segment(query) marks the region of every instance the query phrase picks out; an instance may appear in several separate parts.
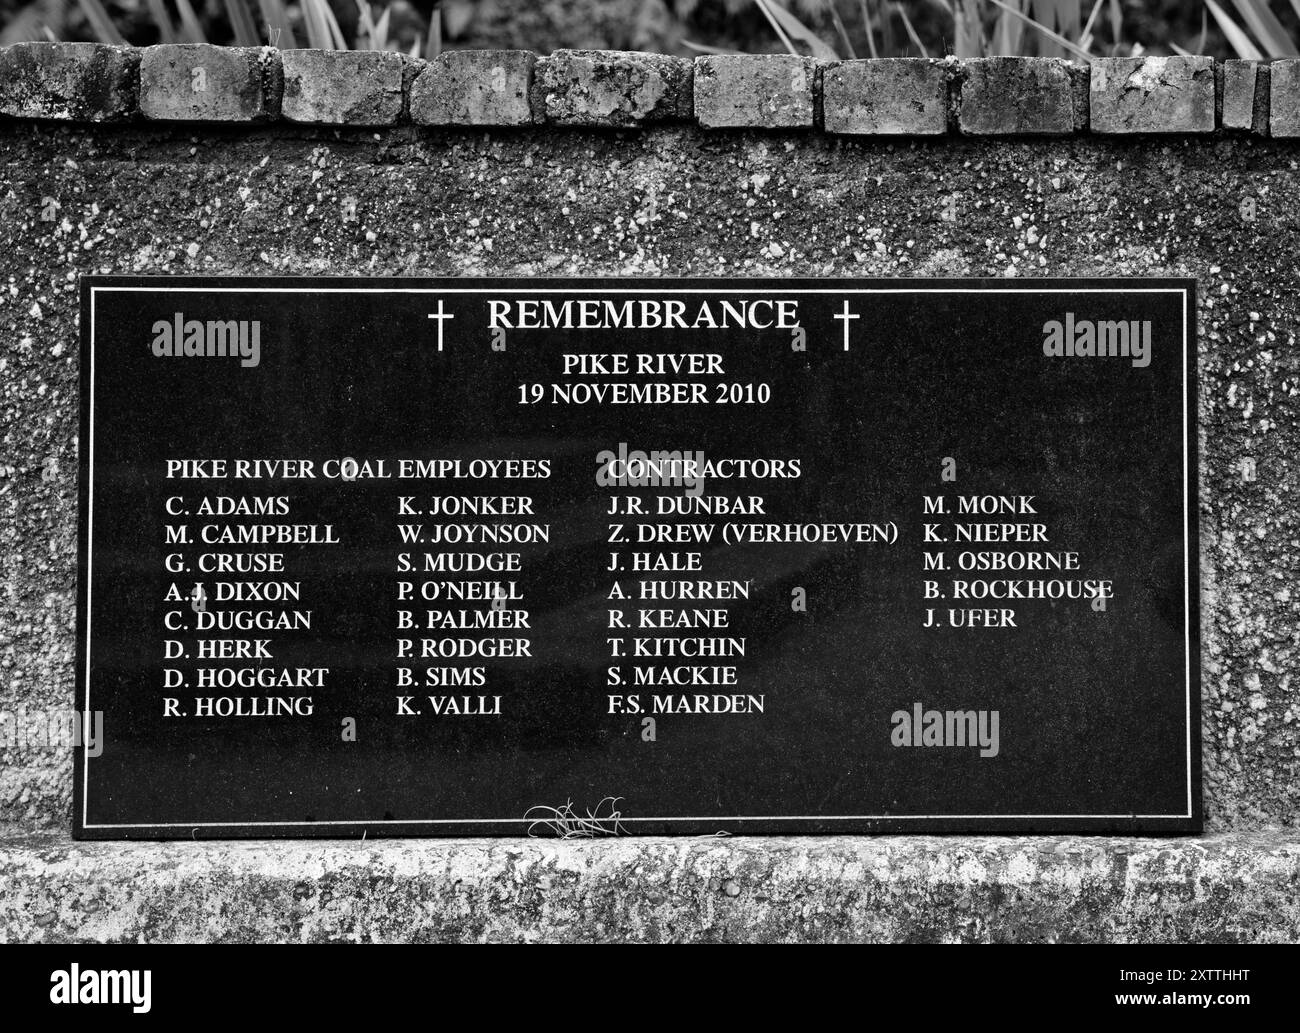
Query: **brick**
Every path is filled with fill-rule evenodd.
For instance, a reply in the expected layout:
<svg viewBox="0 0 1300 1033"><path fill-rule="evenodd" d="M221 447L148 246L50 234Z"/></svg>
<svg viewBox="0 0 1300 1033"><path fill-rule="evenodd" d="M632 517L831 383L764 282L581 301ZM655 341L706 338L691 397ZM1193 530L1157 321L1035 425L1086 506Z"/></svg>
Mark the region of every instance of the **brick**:
<svg viewBox="0 0 1300 1033"><path fill-rule="evenodd" d="M692 112L693 64L688 60L672 56L635 52L578 50L559 50L538 61L533 89L533 110L538 120L562 125L628 127L649 123L690 119Z"/></svg>
<svg viewBox="0 0 1300 1033"><path fill-rule="evenodd" d="M1070 62L1057 58L993 57L963 61L958 124L961 132L970 135L1067 135L1075 130L1075 92Z"/></svg>
<svg viewBox="0 0 1300 1033"><path fill-rule="evenodd" d="M401 54L390 51L330 51L295 49L280 51L283 74L282 118L296 123L371 126L391 125L398 121L402 110L402 93L405 59Z"/></svg>
<svg viewBox="0 0 1300 1033"><path fill-rule="evenodd" d="M697 58L695 63L694 100L695 117L703 127L809 128L813 125L816 65L812 59L789 55L710 55Z"/></svg>
<svg viewBox="0 0 1300 1033"><path fill-rule="evenodd" d="M1215 78L1212 58L1196 56L1171 56L1167 57L1101 58L1092 61L1090 100L1090 122L1092 130L1099 133L1211 133L1215 127Z"/></svg>
<svg viewBox="0 0 1300 1033"><path fill-rule="evenodd" d="M1292 138L1300 135L1300 59L1285 59L1270 63L1270 97L1269 132L1274 137Z"/></svg>
<svg viewBox="0 0 1300 1033"><path fill-rule="evenodd" d="M530 94L537 56L527 51L465 50L444 52L421 67L412 84L409 103L411 119L418 124L504 126L527 125L533 121L530 105Z"/></svg>
<svg viewBox="0 0 1300 1033"><path fill-rule="evenodd" d="M1251 129L1253 125L1255 96L1257 79L1257 63L1249 60L1226 60L1222 64L1223 82L1221 126L1226 129Z"/></svg>
<svg viewBox="0 0 1300 1033"><path fill-rule="evenodd" d="M916 58L839 61L828 64L822 70L823 125L827 132L858 135L937 135L947 133L948 103L947 72L942 62Z"/></svg>
<svg viewBox="0 0 1300 1033"><path fill-rule="evenodd" d="M225 122L250 122L273 118L278 112L280 66L278 52L270 48L221 47L203 44L164 44L145 48L140 66L140 109L147 118L164 121Z"/></svg>
<svg viewBox="0 0 1300 1033"><path fill-rule="evenodd" d="M0 49L0 114L23 118L97 122L119 121L133 117L136 112L136 74L140 53L134 49L86 43L20 42Z"/></svg>

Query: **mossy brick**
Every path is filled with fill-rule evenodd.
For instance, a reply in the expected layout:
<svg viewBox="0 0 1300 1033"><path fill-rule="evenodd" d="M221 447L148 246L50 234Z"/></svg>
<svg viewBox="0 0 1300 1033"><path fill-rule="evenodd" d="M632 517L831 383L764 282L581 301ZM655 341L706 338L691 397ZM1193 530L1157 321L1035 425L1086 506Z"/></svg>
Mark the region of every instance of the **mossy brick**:
<svg viewBox="0 0 1300 1033"><path fill-rule="evenodd" d="M537 62L531 102L536 120L555 124L598 127L633 127L649 123L686 120L692 116L693 65L689 60L665 55L617 51L559 50Z"/></svg>
<svg viewBox="0 0 1300 1033"><path fill-rule="evenodd" d="M538 56L528 51L484 50L447 51L419 67L410 88L409 111L412 122L428 125L518 126L530 124L533 120L529 97Z"/></svg>
<svg viewBox="0 0 1300 1033"><path fill-rule="evenodd" d="M1197 56L1171 56L1167 57L1099 58L1091 62L1090 123L1093 132L1118 134L1143 133L1206 133L1215 130L1215 76L1213 58Z"/></svg>
<svg viewBox="0 0 1300 1033"><path fill-rule="evenodd" d="M1290 138L1300 136L1300 59L1285 59L1270 63L1270 83L1269 130L1273 137Z"/></svg>
<svg viewBox="0 0 1300 1033"><path fill-rule="evenodd" d="M292 122L310 124L381 126L397 123L402 111L405 59L401 54L390 51L332 51L293 49L280 52L283 74L282 118Z"/></svg>
<svg viewBox="0 0 1300 1033"><path fill-rule="evenodd" d="M1258 63L1247 60L1229 60L1222 63L1222 103L1221 126L1226 129L1250 130L1253 126Z"/></svg>
<svg viewBox="0 0 1300 1033"><path fill-rule="evenodd" d="M707 128L745 127L766 128L810 128L814 125L816 64L812 59L791 55L707 55L695 59L694 110L697 121Z"/></svg>
<svg viewBox="0 0 1300 1033"><path fill-rule="evenodd" d="M140 109L147 118L158 121L239 123L267 120L278 114L279 52L269 48L222 47L203 44L163 44L145 48L140 67Z"/></svg>
<svg viewBox="0 0 1300 1033"><path fill-rule="evenodd" d="M1075 93L1070 62L1057 58L990 57L962 62L958 124L961 132L968 135L1067 135L1075 130Z"/></svg>
<svg viewBox="0 0 1300 1033"><path fill-rule="evenodd" d="M945 134L948 127L948 73L942 62L920 58L892 58L828 63L822 70L823 127L830 133L853 135L897 135L920 136Z"/></svg>
<svg viewBox="0 0 1300 1033"><path fill-rule="evenodd" d="M136 114L136 73L140 59L138 50L92 43L21 42L0 49L0 114L12 117L87 122L109 122L129 119Z"/></svg>

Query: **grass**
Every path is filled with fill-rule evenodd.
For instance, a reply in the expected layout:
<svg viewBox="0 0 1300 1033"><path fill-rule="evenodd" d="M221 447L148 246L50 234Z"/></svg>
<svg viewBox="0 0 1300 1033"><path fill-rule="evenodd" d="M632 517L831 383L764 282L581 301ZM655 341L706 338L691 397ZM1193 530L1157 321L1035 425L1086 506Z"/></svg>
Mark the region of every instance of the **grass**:
<svg viewBox="0 0 1300 1033"><path fill-rule="evenodd" d="M696 22L737 29L747 49L779 49L824 59L901 56L1045 55L1089 61L1092 57L1143 53L1142 45L1126 39L1125 9L1136 10L1132 0L669 0L681 29L696 12L711 11ZM104 42L149 41L331 49L396 50L431 58L442 49L444 18L455 35L473 23L476 7L472 0L435 0L427 26L411 26L409 10L400 33L394 29L392 8L365 0L355 0L356 19L337 17L328 0L27 0L0 30L0 45L27 39L60 39L74 32ZM1293 24L1300 16L1300 0L1191 0L1200 7L1200 38L1164 43L1176 53L1203 53L1213 26L1215 47L1240 58L1263 60L1300 56L1300 49L1278 10ZM700 52L731 52L684 38L683 47ZM1183 33L1195 34L1194 19L1180 19Z"/></svg>

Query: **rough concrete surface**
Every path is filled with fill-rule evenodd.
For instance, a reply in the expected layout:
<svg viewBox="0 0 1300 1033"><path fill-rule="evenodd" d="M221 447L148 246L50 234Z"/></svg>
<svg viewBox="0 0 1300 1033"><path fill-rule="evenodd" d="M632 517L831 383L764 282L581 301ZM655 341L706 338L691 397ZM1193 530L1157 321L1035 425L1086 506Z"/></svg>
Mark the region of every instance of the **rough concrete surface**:
<svg viewBox="0 0 1300 1033"><path fill-rule="evenodd" d="M505 126L527 125L533 121L530 98L537 57L527 51L447 51L428 62L420 62L410 89L410 117L417 124Z"/></svg>
<svg viewBox="0 0 1300 1033"><path fill-rule="evenodd" d="M622 52L561 50L537 62L532 108L538 120L562 125L631 127L647 123L690 119L692 112L693 65L689 60L665 55Z"/></svg>
<svg viewBox="0 0 1300 1033"><path fill-rule="evenodd" d="M1300 351L1296 350L1300 148L1260 137L909 141L651 127L636 132L360 130L135 126L109 127L0 123L0 453L0 823L60 832L69 826L72 763L67 742L41 740L29 727L72 706L77 464L77 276L82 273L443 275L1194 276L1199 280L1204 790L1209 836L1199 842L1145 841L1124 861L1124 881L1159 872L1146 898L1114 875L1123 840L1056 840L1085 860L1086 885L1019 926L1018 937L1296 937L1294 830L1300 823L1300 618ZM1049 841L953 839L857 841L770 840L661 844L644 856L638 843L536 844L71 845L61 838L10 844L0 862L0 931L9 936L312 938L395 935L405 905L413 936L523 938L531 907L562 937L585 900L659 932L778 938L778 911L816 938L962 936L997 938L999 910L1018 893L1046 902L1057 867L1011 880L1013 858L1055 856ZM553 912L535 884L522 904L505 891L545 862L517 858L554 858L560 877L586 889ZM486 865L478 894L500 894L501 913L452 911L454 877ZM732 857L747 910L704 889ZM932 917L888 924L909 893L922 895ZM636 877L650 896L611 904L618 884ZM722 917L713 925L689 925L688 905ZM687 898L673 896L679 871L692 871ZM825 863L808 897L796 887ZM37 904L59 884L60 907ZM345 913L341 886L361 903ZM857 885L868 868L884 880Z"/></svg>
<svg viewBox="0 0 1300 1033"><path fill-rule="evenodd" d="M1023 59L998 57L968 60L963 66L958 122L961 132L972 135L1069 135L1075 128L1074 93L1070 62L1052 58Z"/></svg>
<svg viewBox="0 0 1300 1033"><path fill-rule="evenodd" d="M24 118L100 122L119 121L133 116L136 105L136 83L141 52L131 48L88 43L72 43L54 46L43 43L23 42L0 48L0 115Z"/></svg>
<svg viewBox="0 0 1300 1033"><path fill-rule="evenodd" d="M1211 133L1215 127L1216 86L1213 58L1203 56L1162 56L1158 57L1104 58L1091 62L1091 130L1100 133Z"/></svg>
<svg viewBox="0 0 1300 1033"><path fill-rule="evenodd" d="M282 50L280 54L283 76L282 117L289 121L312 124L389 125L397 122L403 107L403 82L406 60L402 54L389 51L328 52L317 50Z"/></svg>
<svg viewBox="0 0 1300 1033"><path fill-rule="evenodd" d="M1300 843L1267 837L1218 836L1197 840L906 837L617 839L596 841L490 840L75 844L55 839L0 840L0 939L28 941L191 942L593 941L1178 942L1292 941L1300 937Z"/></svg>
<svg viewBox="0 0 1300 1033"><path fill-rule="evenodd" d="M823 106L823 124L826 132L856 135L943 135L948 129L948 72L943 61L916 58L897 58L827 63L822 72Z"/></svg>

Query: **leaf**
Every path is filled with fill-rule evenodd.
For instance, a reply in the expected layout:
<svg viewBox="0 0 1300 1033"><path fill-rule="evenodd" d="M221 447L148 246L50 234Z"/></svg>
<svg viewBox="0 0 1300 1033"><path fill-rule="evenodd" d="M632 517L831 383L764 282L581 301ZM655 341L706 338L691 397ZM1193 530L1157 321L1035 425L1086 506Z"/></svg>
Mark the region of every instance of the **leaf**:
<svg viewBox="0 0 1300 1033"><path fill-rule="evenodd" d="M1241 59L1252 60L1263 60L1263 55L1247 35L1226 13L1214 0L1205 0L1206 5L1222 31L1229 44Z"/></svg>
<svg viewBox="0 0 1300 1033"><path fill-rule="evenodd" d="M191 43L207 43L205 34L194 10L189 0L176 0L184 41Z"/></svg>
<svg viewBox="0 0 1300 1033"><path fill-rule="evenodd" d="M1056 42L1066 50L1086 61L1090 61L1092 55L1068 39L1042 25L1027 15L1010 7L1001 0L989 0L993 4L1022 21L1030 28L1042 34Z"/></svg>
<svg viewBox="0 0 1300 1033"><path fill-rule="evenodd" d="M813 57L823 60L836 60L840 57L837 52L783 6L783 0L754 0L766 13L780 23L781 29L790 36L809 47ZM791 45L791 53L796 52Z"/></svg>
<svg viewBox="0 0 1300 1033"><path fill-rule="evenodd" d="M906 31L912 43L920 53L922 57L928 58L930 56L914 27L905 9L899 2L891 4L893 12L898 14L903 22Z"/></svg>
<svg viewBox="0 0 1300 1033"><path fill-rule="evenodd" d="M163 0L147 0L150 17L158 31L160 42L165 44L174 43L177 39L176 31Z"/></svg>
<svg viewBox="0 0 1300 1033"><path fill-rule="evenodd" d="M115 45L125 45L125 39L117 29L99 0L77 0L87 19L98 42Z"/></svg>
<svg viewBox="0 0 1300 1033"><path fill-rule="evenodd" d="M261 42L253 17L246 0L224 0L227 14L231 24L235 45L249 47L258 47Z"/></svg>
<svg viewBox="0 0 1300 1033"><path fill-rule="evenodd" d="M1251 33L1262 44L1270 57L1277 58L1295 57L1300 55L1287 33L1264 0L1234 0L1234 4Z"/></svg>
<svg viewBox="0 0 1300 1033"><path fill-rule="evenodd" d="M297 49L297 43L288 12L283 0L257 0L268 32L268 43L282 49Z"/></svg>

